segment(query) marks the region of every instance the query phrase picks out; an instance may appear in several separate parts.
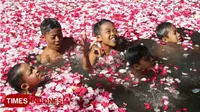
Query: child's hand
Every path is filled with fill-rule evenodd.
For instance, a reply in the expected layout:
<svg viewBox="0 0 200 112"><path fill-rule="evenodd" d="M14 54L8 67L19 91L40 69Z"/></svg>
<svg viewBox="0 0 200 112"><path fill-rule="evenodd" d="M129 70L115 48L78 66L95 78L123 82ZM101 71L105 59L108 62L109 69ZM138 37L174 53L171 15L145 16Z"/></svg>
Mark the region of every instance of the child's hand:
<svg viewBox="0 0 200 112"><path fill-rule="evenodd" d="M98 59L99 56L101 56L100 48L98 46L94 45L94 41L93 44L90 44L88 41L86 34L84 32L84 35L82 39L81 43L83 54L82 66L84 70L88 70L90 68L95 64L97 59Z"/></svg>
<svg viewBox="0 0 200 112"><path fill-rule="evenodd" d="M84 34L84 35L81 41L81 45L82 49L84 55L87 56L89 55L97 57L101 56L100 49L97 45L93 45L97 42L95 41L94 41L90 44L88 41L88 39L85 33Z"/></svg>
<svg viewBox="0 0 200 112"><path fill-rule="evenodd" d="M101 51L99 47L95 45L93 45L90 51L89 56L90 64L93 65L95 64L97 60L101 55Z"/></svg>
<svg viewBox="0 0 200 112"><path fill-rule="evenodd" d="M90 52L91 46L89 42L88 41L86 34L84 33L83 37L81 41L81 45L83 53L85 56L88 56Z"/></svg>
<svg viewBox="0 0 200 112"><path fill-rule="evenodd" d="M90 51L89 55L95 57L100 57L101 56L101 52L100 48L96 45L92 45Z"/></svg>

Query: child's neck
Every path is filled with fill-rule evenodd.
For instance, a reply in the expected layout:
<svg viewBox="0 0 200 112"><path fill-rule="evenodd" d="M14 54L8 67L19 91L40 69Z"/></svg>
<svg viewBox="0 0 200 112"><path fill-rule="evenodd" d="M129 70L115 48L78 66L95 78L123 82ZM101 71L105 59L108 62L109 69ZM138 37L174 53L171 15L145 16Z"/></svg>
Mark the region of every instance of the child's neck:
<svg viewBox="0 0 200 112"><path fill-rule="evenodd" d="M30 94L31 92L27 90L24 90L20 92L23 94Z"/></svg>
<svg viewBox="0 0 200 112"><path fill-rule="evenodd" d="M110 52L112 48L109 46L102 43L103 44L101 44L104 51L107 56Z"/></svg>
<svg viewBox="0 0 200 112"><path fill-rule="evenodd" d="M62 52L60 50L61 48L57 50L54 49L48 46L45 48L45 49L58 52L58 53Z"/></svg>

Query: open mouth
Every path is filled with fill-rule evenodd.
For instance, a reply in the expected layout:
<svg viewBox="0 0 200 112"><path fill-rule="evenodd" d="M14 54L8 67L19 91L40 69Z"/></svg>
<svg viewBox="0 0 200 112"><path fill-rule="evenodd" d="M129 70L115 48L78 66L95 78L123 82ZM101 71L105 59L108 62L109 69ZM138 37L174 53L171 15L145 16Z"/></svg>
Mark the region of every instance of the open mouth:
<svg viewBox="0 0 200 112"><path fill-rule="evenodd" d="M178 42L182 42L182 37L178 37Z"/></svg>
<svg viewBox="0 0 200 112"><path fill-rule="evenodd" d="M56 46L60 46L60 44L55 44Z"/></svg>
<svg viewBox="0 0 200 112"><path fill-rule="evenodd" d="M111 41L115 43L116 43L116 38L114 37L115 38L111 38Z"/></svg>
<svg viewBox="0 0 200 112"><path fill-rule="evenodd" d="M60 48L61 44L55 44L55 46L56 48Z"/></svg>

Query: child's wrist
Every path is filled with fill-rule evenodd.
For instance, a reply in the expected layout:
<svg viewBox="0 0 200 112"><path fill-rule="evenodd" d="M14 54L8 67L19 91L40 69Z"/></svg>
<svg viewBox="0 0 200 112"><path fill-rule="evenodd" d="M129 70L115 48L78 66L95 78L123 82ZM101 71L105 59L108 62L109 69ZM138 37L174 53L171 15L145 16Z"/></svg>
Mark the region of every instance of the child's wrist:
<svg viewBox="0 0 200 112"><path fill-rule="evenodd" d="M88 57L89 57L89 54L87 53L83 53L83 56Z"/></svg>

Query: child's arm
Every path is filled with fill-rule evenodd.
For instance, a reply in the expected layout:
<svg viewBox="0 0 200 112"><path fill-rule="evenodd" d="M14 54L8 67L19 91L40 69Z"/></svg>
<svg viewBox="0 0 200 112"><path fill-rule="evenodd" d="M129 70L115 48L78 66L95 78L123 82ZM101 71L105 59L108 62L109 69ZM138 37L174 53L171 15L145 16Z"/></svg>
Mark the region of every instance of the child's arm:
<svg viewBox="0 0 200 112"><path fill-rule="evenodd" d="M81 42L82 50L83 54L82 61L82 67L86 72L90 67L91 69L90 57L89 59L90 49L90 45L87 41L87 37L85 33L84 32L84 37Z"/></svg>
<svg viewBox="0 0 200 112"><path fill-rule="evenodd" d="M82 63L82 67L86 72L90 67L91 69L91 64L89 58L89 54L87 54L83 53Z"/></svg>
<svg viewBox="0 0 200 112"><path fill-rule="evenodd" d="M86 32L84 32L83 37L81 43L83 53L82 64L82 68L86 71L90 70L95 63L98 58L99 57L101 53L100 52L100 48L95 45L93 45L94 43L92 45L88 42Z"/></svg>
<svg viewBox="0 0 200 112"><path fill-rule="evenodd" d="M94 44L91 48L91 50L89 54L89 59L92 66L95 64L99 56L100 58L101 55L100 48L95 45Z"/></svg>

